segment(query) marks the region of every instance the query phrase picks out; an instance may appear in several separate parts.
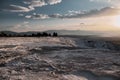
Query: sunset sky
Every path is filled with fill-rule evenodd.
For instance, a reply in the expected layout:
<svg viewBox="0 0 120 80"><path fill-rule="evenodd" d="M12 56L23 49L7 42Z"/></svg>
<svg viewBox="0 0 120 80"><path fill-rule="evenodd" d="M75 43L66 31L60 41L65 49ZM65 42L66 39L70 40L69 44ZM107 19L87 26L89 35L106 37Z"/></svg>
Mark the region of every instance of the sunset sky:
<svg viewBox="0 0 120 80"><path fill-rule="evenodd" d="M55 30L81 30L100 31L120 31L120 0L0 0L0 30L7 30L20 32L29 31L36 31Z"/></svg>

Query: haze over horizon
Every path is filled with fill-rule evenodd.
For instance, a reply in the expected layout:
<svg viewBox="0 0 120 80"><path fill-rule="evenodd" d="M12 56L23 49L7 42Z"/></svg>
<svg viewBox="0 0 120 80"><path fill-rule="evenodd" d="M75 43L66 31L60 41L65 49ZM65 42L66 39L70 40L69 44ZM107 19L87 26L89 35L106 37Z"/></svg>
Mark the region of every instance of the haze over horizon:
<svg viewBox="0 0 120 80"><path fill-rule="evenodd" d="M119 7L120 0L75 0L77 1L73 0L1 0L0 5L0 31L14 31L18 32L35 31L55 30L72 30L99 31L105 32L106 31L114 31L112 32L118 31L119 33L120 29L120 5Z"/></svg>

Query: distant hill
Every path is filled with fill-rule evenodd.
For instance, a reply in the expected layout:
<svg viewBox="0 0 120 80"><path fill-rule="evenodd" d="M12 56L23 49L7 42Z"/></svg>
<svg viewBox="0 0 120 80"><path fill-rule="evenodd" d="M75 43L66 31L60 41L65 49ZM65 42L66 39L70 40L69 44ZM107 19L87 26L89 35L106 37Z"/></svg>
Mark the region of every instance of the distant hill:
<svg viewBox="0 0 120 80"><path fill-rule="evenodd" d="M60 35L99 35L104 33L101 32L89 31L76 30L49 30L45 32L51 33L56 32Z"/></svg>
<svg viewBox="0 0 120 80"><path fill-rule="evenodd" d="M17 32L9 31L0 31L0 33L11 34L11 35L18 34Z"/></svg>
<svg viewBox="0 0 120 80"><path fill-rule="evenodd" d="M39 33L34 31L24 32L19 32L7 31L0 31L0 33L10 34L13 35L18 35L16 34L22 35L24 34L29 35L35 34Z"/></svg>
<svg viewBox="0 0 120 80"><path fill-rule="evenodd" d="M102 33L98 32L93 31L95 32L91 31L87 31L77 30L50 30L46 31L42 31L45 32L53 34L51 33L56 32L60 35L99 35L103 33L101 32ZM0 31L0 33L3 32L6 34L17 35L15 34L24 35L22 34L30 35L39 33L41 31L33 31L23 32L19 32L5 31Z"/></svg>

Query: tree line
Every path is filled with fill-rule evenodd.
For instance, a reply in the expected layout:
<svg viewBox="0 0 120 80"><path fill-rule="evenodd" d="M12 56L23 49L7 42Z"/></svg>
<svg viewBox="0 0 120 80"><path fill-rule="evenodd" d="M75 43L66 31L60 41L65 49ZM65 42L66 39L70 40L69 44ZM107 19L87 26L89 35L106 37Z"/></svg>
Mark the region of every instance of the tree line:
<svg viewBox="0 0 120 80"><path fill-rule="evenodd" d="M51 34L52 33L42 32L35 33L29 34L18 34L20 33L16 34L8 34L4 32L1 32L0 35L0 37L57 37L58 35L59 34L55 32Z"/></svg>

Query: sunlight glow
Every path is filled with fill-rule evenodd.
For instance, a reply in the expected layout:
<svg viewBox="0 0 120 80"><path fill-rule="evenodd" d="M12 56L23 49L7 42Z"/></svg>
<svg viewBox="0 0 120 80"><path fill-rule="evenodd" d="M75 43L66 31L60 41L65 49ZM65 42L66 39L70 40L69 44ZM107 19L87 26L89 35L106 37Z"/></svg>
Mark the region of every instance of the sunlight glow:
<svg viewBox="0 0 120 80"><path fill-rule="evenodd" d="M113 23L115 27L119 27L120 29L120 15L119 15L115 17L114 22L115 23Z"/></svg>

